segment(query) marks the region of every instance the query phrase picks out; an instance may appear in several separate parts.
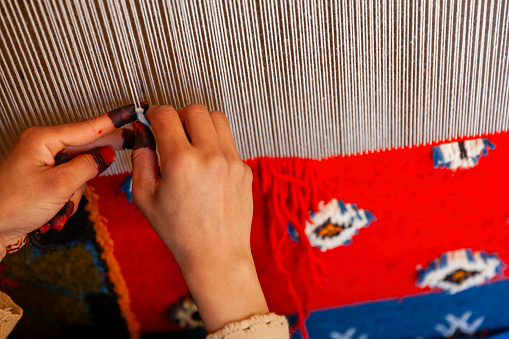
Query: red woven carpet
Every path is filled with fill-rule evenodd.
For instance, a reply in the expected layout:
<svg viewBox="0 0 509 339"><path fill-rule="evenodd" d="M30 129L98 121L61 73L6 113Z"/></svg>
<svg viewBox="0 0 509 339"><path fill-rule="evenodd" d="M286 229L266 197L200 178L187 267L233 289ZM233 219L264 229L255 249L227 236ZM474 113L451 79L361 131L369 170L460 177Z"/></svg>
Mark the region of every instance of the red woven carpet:
<svg viewBox="0 0 509 339"><path fill-rule="evenodd" d="M257 159L247 161L254 174L253 190L255 209L252 231L252 248L262 286L271 310L278 313L289 314L299 311L298 303L290 292L288 277L305 311L389 298L401 298L430 292L429 288L416 287L417 265L425 266L444 252L461 249L496 253L502 262L509 263L509 132L486 136L497 148L481 159L476 167L464 170L433 169L432 145L316 161L297 159ZM114 243L114 254L121 267L131 297L131 306L143 332L165 331L175 329L168 315L169 307L188 292L176 262L139 211L120 189L127 175L96 178L91 184L99 195L99 211L107 220L106 224ZM302 215L302 209L311 209L319 201L329 202L333 198L340 199L346 203L355 203L361 208L369 210L377 220L354 236L351 244L322 252L316 247L309 247L305 234L299 229L300 243L291 241L285 224L274 222L275 204L279 202L294 208L296 215ZM313 169L316 176L309 180L319 187L304 187L308 181L299 184L300 196L312 196L307 200L309 206L292 203L298 196L288 190L288 177L295 176L291 168ZM281 182L280 189L274 194L274 182Z"/></svg>

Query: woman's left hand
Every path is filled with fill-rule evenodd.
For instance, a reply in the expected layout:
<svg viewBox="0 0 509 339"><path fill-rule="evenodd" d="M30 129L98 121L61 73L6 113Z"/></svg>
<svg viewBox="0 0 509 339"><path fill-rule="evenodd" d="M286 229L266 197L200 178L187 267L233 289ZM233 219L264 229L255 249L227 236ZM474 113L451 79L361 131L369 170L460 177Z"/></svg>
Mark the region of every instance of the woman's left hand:
<svg viewBox="0 0 509 339"><path fill-rule="evenodd" d="M49 127L33 127L25 130L0 164L0 261L8 247L25 240L27 234L39 228L44 231L50 228L59 230L77 209L87 182L108 168L115 159L115 150L132 147L135 134L130 130L116 128L137 118L132 105L128 105L95 118L85 121Z"/></svg>

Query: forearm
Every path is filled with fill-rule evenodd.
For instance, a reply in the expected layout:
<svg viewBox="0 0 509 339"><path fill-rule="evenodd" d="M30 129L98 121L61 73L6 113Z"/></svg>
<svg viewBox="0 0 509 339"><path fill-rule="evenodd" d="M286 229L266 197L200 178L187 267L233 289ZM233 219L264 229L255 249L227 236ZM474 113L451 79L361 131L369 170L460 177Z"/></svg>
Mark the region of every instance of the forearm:
<svg viewBox="0 0 509 339"><path fill-rule="evenodd" d="M269 312L257 275L255 267L251 257L239 260L225 261L220 259L211 261L210 255L206 262L214 262L214 265L203 265L198 263L185 267L182 271L198 308L203 321L208 332L212 333L224 327L226 324L245 319L258 314L265 314Z"/></svg>

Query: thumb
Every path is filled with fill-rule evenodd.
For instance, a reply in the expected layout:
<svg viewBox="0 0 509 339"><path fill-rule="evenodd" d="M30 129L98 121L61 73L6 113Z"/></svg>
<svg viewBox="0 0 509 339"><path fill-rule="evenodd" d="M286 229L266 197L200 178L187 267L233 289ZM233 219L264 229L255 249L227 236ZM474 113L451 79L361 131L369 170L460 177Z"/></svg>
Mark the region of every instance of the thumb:
<svg viewBox="0 0 509 339"><path fill-rule="evenodd" d="M140 201L146 201L154 188L158 177L158 160L156 152L155 153L156 145L154 135L148 127L138 122L133 122L133 128L135 136L135 141L132 154L132 197L136 204Z"/></svg>
<svg viewBox="0 0 509 339"><path fill-rule="evenodd" d="M54 168L56 175L60 179L63 184L68 183L68 188L75 188L71 191L73 192L85 183L105 171L113 162L115 158L115 152L111 146L105 146L92 149L77 156L71 160L60 165Z"/></svg>

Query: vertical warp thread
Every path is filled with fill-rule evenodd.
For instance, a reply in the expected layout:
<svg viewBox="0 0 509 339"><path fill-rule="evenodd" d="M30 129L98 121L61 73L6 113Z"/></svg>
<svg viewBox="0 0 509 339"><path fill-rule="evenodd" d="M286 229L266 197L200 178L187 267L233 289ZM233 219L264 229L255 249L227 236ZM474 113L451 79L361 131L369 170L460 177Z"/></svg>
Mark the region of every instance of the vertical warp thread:
<svg viewBox="0 0 509 339"><path fill-rule="evenodd" d="M21 2L17 0L8 0L0 2L0 11L4 19L0 24L0 159L22 131L29 126L58 124L91 117L127 103L145 100L152 104L171 104L179 108L193 102L205 103L212 110L222 110L228 116L239 152L243 158L294 156L315 159L431 143L440 140L504 131L509 128L509 4L502 0L451 1L431 0L416 2L410 0L357 2L353 0L285 1L264 0L231 2L216 0L177 1L161 0L123 1L99 0ZM119 173L131 170L130 153L122 151L107 173Z"/></svg>

